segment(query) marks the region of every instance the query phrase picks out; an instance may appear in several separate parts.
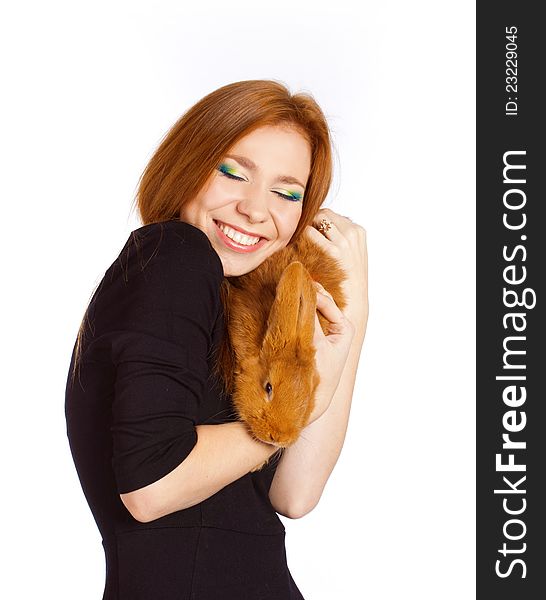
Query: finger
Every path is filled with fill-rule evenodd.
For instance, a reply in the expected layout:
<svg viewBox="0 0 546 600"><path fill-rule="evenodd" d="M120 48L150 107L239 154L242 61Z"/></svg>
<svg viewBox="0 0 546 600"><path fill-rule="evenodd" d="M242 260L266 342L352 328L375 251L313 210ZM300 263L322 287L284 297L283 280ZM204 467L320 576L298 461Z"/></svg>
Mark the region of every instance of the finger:
<svg viewBox="0 0 546 600"><path fill-rule="evenodd" d="M312 222L314 227L322 236L331 241L335 243L336 240L340 238L342 235L333 219L329 214L325 214L320 210L313 218ZM321 224L326 225L319 231L318 229Z"/></svg>
<svg viewBox="0 0 546 600"><path fill-rule="evenodd" d="M313 285L315 286L316 290L325 295L329 297L333 300L333 296L325 289L319 281L313 280Z"/></svg>
<svg viewBox="0 0 546 600"><path fill-rule="evenodd" d="M314 346L317 347L325 336L324 331L323 333L322 327L318 318L318 314L319 313L315 312L315 326L313 340Z"/></svg>
<svg viewBox="0 0 546 600"><path fill-rule="evenodd" d="M344 316L342 312L336 304L331 296L323 294L319 291L317 294L317 309L331 324L342 324L344 320Z"/></svg>
<svg viewBox="0 0 546 600"><path fill-rule="evenodd" d="M320 248L329 253L332 243L321 233L313 226L306 226L304 230L306 234L311 240L311 241L316 243Z"/></svg>
<svg viewBox="0 0 546 600"><path fill-rule="evenodd" d="M306 226L304 231L308 238L330 257L335 260L339 260L341 250L335 241L329 239L312 226Z"/></svg>
<svg viewBox="0 0 546 600"><path fill-rule="evenodd" d="M319 224L324 219L325 219L333 224L329 231L335 236L334 226L339 234L345 235L346 233L354 224L350 218L339 214L329 208L327 208L318 210L313 221Z"/></svg>

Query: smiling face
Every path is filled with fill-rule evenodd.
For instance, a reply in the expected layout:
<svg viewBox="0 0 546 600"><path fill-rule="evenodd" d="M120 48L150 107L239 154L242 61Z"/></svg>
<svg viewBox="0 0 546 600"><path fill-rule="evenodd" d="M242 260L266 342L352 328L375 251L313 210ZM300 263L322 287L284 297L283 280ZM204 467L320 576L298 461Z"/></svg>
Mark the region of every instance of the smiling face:
<svg viewBox="0 0 546 600"><path fill-rule="evenodd" d="M311 165L311 149L305 137L294 129L280 126L263 126L248 134L232 146L199 194L183 206L180 212L180 219L195 226L204 231L222 261L225 276L236 276L250 272L275 252L286 246L298 225Z"/></svg>

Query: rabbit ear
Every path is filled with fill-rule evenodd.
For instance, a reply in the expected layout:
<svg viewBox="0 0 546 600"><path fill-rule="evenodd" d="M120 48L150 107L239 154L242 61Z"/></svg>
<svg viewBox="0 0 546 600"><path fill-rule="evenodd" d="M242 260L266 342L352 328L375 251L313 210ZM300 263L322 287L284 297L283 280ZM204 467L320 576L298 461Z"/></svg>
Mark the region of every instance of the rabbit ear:
<svg viewBox="0 0 546 600"><path fill-rule="evenodd" d="M273 351L284 347L289 344L301 344L307 347L312 344L314 333L316 306L316 292L309 274L301 262L295 261L288 265L281 276L276 288L276 296L269 315L266 334L264 338L263 346L270 346Z"/></svg>

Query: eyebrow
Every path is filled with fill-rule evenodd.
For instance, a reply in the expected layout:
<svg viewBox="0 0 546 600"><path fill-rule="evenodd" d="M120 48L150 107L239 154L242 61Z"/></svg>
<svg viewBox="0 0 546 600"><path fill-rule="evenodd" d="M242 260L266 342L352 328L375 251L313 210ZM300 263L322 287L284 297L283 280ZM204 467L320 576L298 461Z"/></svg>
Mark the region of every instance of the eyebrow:
<svg viewBox="0 0 546 600"><path fill-rule="evenodd" d="M241 155L227 154L225 158L231 158L237 161L241 165L246 168L252 171L256 171L259 170L257 166L253 161L248 158ZM275 178L279 181L283 183L300 185L301 187L305 189L305 186L296 178L292 176L284 175L280 175Z"/></svg>

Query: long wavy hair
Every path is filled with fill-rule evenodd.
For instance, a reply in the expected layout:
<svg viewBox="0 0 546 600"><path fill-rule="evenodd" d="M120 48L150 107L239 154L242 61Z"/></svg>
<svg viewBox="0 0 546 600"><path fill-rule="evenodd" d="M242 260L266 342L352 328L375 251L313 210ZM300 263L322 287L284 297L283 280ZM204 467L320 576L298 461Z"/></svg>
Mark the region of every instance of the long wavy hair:
<svg viewBox="0 0 546 600"><path fill-rule="evenodd" d="M284 126L294 129L304 136L311 148L311 164L301 216L296 229L289 243L293 243L311 222L325 199L332 181L332 143L328 123L322 111L312 96L304 92L292 94L284 84L274 80L246 80L225 85L205 96L182 115L164 136L140 177L135 198L138 213L143 225L179 219L181 207L199 193L224 157L238 140L262 126ZM81 354L87 319L87 308L76 339L73 377Z"/></svg>

